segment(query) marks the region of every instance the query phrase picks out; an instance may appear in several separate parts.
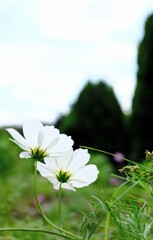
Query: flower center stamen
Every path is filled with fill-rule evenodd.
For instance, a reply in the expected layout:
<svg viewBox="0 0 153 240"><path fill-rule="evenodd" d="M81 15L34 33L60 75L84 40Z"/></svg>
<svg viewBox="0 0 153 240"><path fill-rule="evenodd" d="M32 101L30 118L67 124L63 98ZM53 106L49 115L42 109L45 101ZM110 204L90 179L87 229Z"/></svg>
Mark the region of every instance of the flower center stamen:
<svg viewBox="0 0 153 240"><path fill-rule="evenodd" d="M42 149L38 147L37 147L33 149L31 149L31 156L34 160L35 159L42 161L44 158L45 157L47 156L47 153L45 149Z"/></svg>
<svg viewBox="0 0 153 240"><path fill-rule="evenodd" d="M62 183L66 183L69 179L71 175L69 172L65 172L61 170L57 173L59 174L56 174L56 176L59 182Z"/></svg>

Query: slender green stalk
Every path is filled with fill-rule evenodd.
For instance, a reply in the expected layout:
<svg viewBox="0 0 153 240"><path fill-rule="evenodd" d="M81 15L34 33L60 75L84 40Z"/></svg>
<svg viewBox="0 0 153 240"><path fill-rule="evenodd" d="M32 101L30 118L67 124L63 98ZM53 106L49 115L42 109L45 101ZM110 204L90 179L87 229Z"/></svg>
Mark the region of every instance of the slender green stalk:
<svg viewBox="0 0 153 240"><path fill-rule="evenodd" d="M40 205L37 193L37 160L35 163L34 178L34 193L37 206L43 218L49 225L58 230L64 233L69 236L69 239L71 236L71 239L82 239L82 238L77 236L70 232L54 224L48 219ZM67 237L66 235L65 237Z"/></svg>
<svg viewBox="0 0 153 240"><path fill-rule="evenodd" d="M112 206L121 198L131 189L135 186L141 181L139 180L137 181L126 190L112 203ZM116 190L114 197L115 196L117 192Z"/></svg>
<svg viewBox="0 0 153 240"><path fill-rule="evenodd" d="M85 148L90 150L99 152L112 156L117 156L117 155L106 151L94 148L85 146L80 146L81 148ZM122 157L122 159L130 163L135 164L135 162L129 159ZM145 169L149 169L147 167L143 166L144 170ZM142 166L141 164L137 163L138 166Z"/></svg>
<svg viewBox="0 0 153 240"><path fill-rule="evenodd" d="M130 182L126 182L121 185L115 192L112 197L111 204L109 208L109 210L107 214L105 228L104 236L104 240L108 240L108 231L110 219L111 214L110 210L111 211L110 207L111 207L121 198L131 189L135 186L141 181L139 180L136 182L126 190L114 201L112 201L113 199L116 195L119 189L128 183Z"/></svg>
<svg viewBox="0 0 153 240"><path fill-rule="evenodd" d="M0 228L0 232L7 231L17 231L28 232L32 232L45 233L58 236L69 239L73 239L71 237L63 235L63 234L58 233L54 232L44 229L27 228Z"/></svg>
<svg viewBox="0 0 153 240"><path fill-rule="evenodd" d="M104 240L107 240L108 238L108 231L110 219L110 212L107 213L107 214L105 226L104 235Z"/></svg>
<svg viewBox="0 0 153 240"><path fill-rule="evenodd" d="M42 209L40 205L37 193L37 162L35 162L35 166L34 177L34 193L37 206L44 220L49 224L54 227L54 223L53 225L48 218L47 218Z"/></svg>
<svg viewBox="0 0 153 240"><path fill-rule="evenodd" d="M61 221L61 189L62 183L60 183L58 194L58 206L59 220L59 224L61 227L62 222Z"/></svg>

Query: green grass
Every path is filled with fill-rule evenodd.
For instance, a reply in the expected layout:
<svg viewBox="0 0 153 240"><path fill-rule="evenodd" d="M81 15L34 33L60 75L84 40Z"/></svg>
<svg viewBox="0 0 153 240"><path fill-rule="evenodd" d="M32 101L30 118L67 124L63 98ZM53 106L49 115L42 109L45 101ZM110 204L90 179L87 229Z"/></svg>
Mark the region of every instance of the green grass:
<svg viewBox="0 0 153 240"><path fill-rule="evenodd" d="M79 189L75 192L67 190L62 190L62 223L66 229L81 233L84 239L99 240L149 240L153 239L152 218L153 213L152 190L151 186L146 186L145 192L141 186L134 186L135 182L127 183L120 181L125 184L121 187L111 185L110 180L111 174L113 170L108 158L101 154L93 154L92 152L90 162L96 164L100 172L96 182L85 188ZM8 134L2 131L0 138L0 152L1 156L0 169L0 227L33 228L38 228L52 230L50 226L44 222L36 206L34 199L34 191L33 187L34 177L34 162L30 159L20 159L19 154L21 150L13 143L8 138ZM42 177L38 173L37 182L38 194L43 196L42 208L49 219L56 224L58 224L58 192L53 189L49 181ZM63 238L43 233L22 232L18 231L14 232L8 231L0 232L0 240L31 240L35 239L40 240L59 240ZM93 230L97 231L92 235Z"/></svg>
<svg viewBox="0 0 153 240"><path fill-rule="evenodd" d="M20 159L19 157L20 149L13 143L7 139L7 133L1 142L0 150L3 155L3 161L1 167L3 171L0 178L0 187L1 191L0 200L0 227L30 227L51 229L43 220L36 206L35 206L33 185L34 179L33 173L34 169L34 162L30 159ZM75 192L66 190L62 190L62 222L68 229L71 228L76 232L81 226L82 220L86 213L90 212L90 206L89 202L93 200L93 196L101 197L102 191L103 189L108 187L108 182L111 170L110 164L107 158L99 154L92 157L90 163L96 164L101 171L100 172L98 180L93 184L82 189L79 189ZM54 223L58 224L58 192L54 190L49 182L38 174L37 180L38 190L38 194L43 195L44 199L42 206L46 214ZM49 238L47 234L37 233L7 232L0 232L0 239L16 239L31 240L35 238L38 240L43 238L44 240ZM57 239L59 238L51 236L51 239ZM5 163L5 158L8 161Z"/></svg>

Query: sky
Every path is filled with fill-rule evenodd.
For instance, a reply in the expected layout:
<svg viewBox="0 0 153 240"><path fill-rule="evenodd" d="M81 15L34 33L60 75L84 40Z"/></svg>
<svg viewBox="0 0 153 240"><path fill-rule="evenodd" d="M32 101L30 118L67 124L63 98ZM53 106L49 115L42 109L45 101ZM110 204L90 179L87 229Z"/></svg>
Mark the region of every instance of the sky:
<svg viewBox="0 0 153 240"><path fill-rule="evenodd" d="M72 104L76 101L78 95L85 85L89 80L95 83L102 79L113 88L116 96L124 112L127 113L131 110L131 104L136 82L137 64L137 47L143 36L144 32L144 24L146 19L153 11L153 0L62 0L0 0L0 126L11 125L21 125L26 120L32 118L45 122L54 122L62 114L68 113Z"/></svg>

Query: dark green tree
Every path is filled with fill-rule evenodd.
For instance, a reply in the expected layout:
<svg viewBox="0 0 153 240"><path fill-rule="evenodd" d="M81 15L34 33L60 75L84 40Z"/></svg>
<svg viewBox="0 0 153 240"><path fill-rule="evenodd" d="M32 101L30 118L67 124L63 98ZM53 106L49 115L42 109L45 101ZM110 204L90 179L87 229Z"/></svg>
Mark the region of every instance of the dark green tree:
<svg viewBox="0 0 153 240"><path fill-rule="evenodd" d="M61 117L58 121L56 125L61 131L71 135L75 143L75 147L79 147L79 145L82 145L90 147L97 148L113 153L117 151L121 151L125 153L128 147L125 130L124 121L124 115L116 98L112 88L105 83L101 81L96 84L88 82L81 92L76 102L72 105L70 113L66 116Z"/></svg>
<svg viewBox="0 0 153 240"><path fill-rule="evenodd" d="M150 15L147 19L145 25L145 29L144 36L138 47L138 63L137 82L134 96L132 106L132 115L130 124L131 128L131 132L133 141L132 146L134 156L137 161L141 161L145 157L145 153L146 149L153 151L153 15Z"/></svg>

